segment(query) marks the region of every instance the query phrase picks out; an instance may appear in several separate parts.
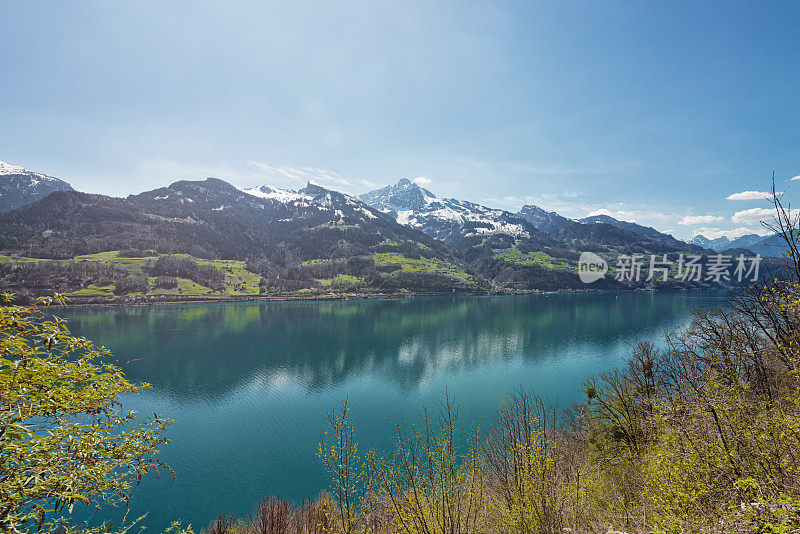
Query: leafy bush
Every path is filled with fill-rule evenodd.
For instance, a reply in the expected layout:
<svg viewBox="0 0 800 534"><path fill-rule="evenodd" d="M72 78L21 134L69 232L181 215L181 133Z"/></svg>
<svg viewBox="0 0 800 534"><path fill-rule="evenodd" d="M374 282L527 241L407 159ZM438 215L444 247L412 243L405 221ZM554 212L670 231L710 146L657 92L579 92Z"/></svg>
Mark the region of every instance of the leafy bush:
<svg viewBox="0 0 800 534"><path fill-rule="evenodd" d="M43 296L55 292L66 292L84 288L90 285L110 285L130 274L122 268L87 261L83 262L62 261L54 262L33 262L14 265L10 262L0 262L0 284L7 291L14 291L18 294L28 294L36 296Z"/></svg>
<svg viewBox="0 0 800 534"><path fill-rule="evenodd" d="M149 284L147 278L143 276L126 276L116 282L114 289L114 295L122 295L130 293L147 293L149 290Z"/></svg>
<svg viewBox="0 0 800 534"><path fill-rule="evenodd" d="M170 276L174 277L187 278L199 284L210 288L215 291L221 291L224 287L225 275L215 267L211 265L200 265L194 259L187 257L168 255L164 255L159 257L154 264L146 266L145 270L150 274L156 276Z"/></svg>
<svg viewBox="0 0 800 534"><path fill-rule="evenodd" d="M120 409L119 396L138 392L150 386L128 382L118 368L100 361L110 356L107 350L96 346L89 340L73 336L62 320L48 318L37 309L7 304L12 296L5 294L6 305L0 307L0 460L0 496L0 529L6 532L52 531L57 523L65 522L64 511L71 512L75 504L123 503L143 475L167 467L157 459L158 447L166 441L162 433L171 422L155 415L142 419ZM44 305L54 301L63 304L63 298L41 300Z"/></svg>
<svg viewBox="0 0 800 534"><path fill-rule="evenodd" d="M164 289L176 289L179 284L178 279L172 276L159 276L155 278L154 287Z"/></svg>

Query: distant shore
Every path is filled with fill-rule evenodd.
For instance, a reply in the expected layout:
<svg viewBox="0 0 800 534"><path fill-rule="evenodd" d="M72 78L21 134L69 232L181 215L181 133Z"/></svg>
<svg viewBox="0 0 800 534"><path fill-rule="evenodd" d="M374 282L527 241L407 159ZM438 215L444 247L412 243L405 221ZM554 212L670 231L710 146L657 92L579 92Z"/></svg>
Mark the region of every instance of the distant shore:
<svg viewBox="0 0 800 534"><path fill-rule="evenodd" d="M656 287L627 289L595 289L591 288L581 289L529 290L486 292L426 292L362 293L309 295L262 295L216 296L190 296L179 298L172 295L163 298L138 296L132 297L100 297L68 296L69 301L64 307L113 306L151 306L194 303L201 304L251 302L310 302L393 299L456 296L503 296L536 295L573 293L610 293L644 291L673 292L706 291L715 289L724 290L733 288L729 287L709 288L711 287L679 288L671 287L660 288Z"/></svg>

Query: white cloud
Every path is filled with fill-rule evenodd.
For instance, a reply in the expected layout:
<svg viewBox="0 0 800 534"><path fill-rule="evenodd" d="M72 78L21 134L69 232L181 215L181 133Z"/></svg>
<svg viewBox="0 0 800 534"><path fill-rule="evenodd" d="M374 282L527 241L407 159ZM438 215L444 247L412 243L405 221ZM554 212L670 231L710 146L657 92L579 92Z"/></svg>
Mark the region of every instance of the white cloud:
<svg viewBox="0 0 800 534"><path fill-rule="evenodd" d="M280 166L275 166L260 162L250 161L249 164L255 167L267 176L292 180L300 185L312 180L321 184L334 184L349 187L353 187L353 183L336 172L324 169L305 166L296 167L288 165Z"/></svg>
<svg viewBox="0 0 800 534"><path fill-rule="evenodd" d="M587 215L589 217L597 215L604 215L609 216L622 221L632 222L636 222L636 213L630 211L616 210L611 210L604 208L599 209L591 212Z"/></svg>
<svg viewBox="0 0 800 534"><path fill-rule="evenodd" d="M710 224L721 221L725 219L722 217L711 215L701 215L697 216L684 216L677 224L684 225Z"/></svg>
<svg viewBox="0 0 800 534"><path fill-rule="evenodd" d="M595 215L607 215L620 220L651 226L661 231L665 227L673 228L676 221L682 216L674 213L667 213L653 210L648 206L631 206L622 202L614 203L603 203L587 202L583 200L584 196L582 192L566 190L559 193L542 193L537 195L494 197L483 197L476 200L490 207L500 207L516 213L524 204L533 204L547 211L553 211L567 218L578 219Z"/></svg>
<svg viewBox="0 0 800 534"><path fill-rule="evenodd" d="M412 180L412 181L421 186L425 186L431 183L430 179L424 176L420 176Z"/></svg>
<svg viewBox="0 0 800 534"><path fill-rule="evenodd" d="M710 239L716 239L722 237L726 237L729 239L735 239L746 235L755 234L763 236L769 235L771 232L763 228L753 229L754 228L741 227L730 230L722 230L718 228L699 227L693 232L693 236L702 235Z"/></svg>
<svg viewBox="0 0 800 534"><path fill-rule="evenodd" d="M753 208L745 210L738 211L731 217L731 221L735 223L740 223L749 224L758 223L762 221L769 221L773 219L775 215L774 210L766 208Z"/></svg>
<svg viewBox="0 0 800 534"><path fill-rule="evenodd" d="M200 180L210 177L216 177L244 187L251 187L259 185L270 185L287 188L297 188L305 186L307 182L313 181L329 188L349 193L364 187L372 188L377 184L364 180L359 180L355 183L338 172L308 166L274 165L256 161L236 161L223 163L216 165L189 165L170 160L148 160L139 165L140 171L152 175L159 175L171 180L185 179Z"/></svg>
<svg viewBox="0 0 800 534"><path fill-rule="evenodd" d="M732 194L725 198L728 200L760 200L772 198L772 194L768 192L754 191L742 191L744 192L736 193Z"/></svg>
<svg viewBox="0 0 800 534"><path fill-rule="evenodd" d="M793 177L789 180L795 181L800 180L800 175L798 175Z"/></svg>
<svg viewBox="0 0 800 534"><path fill-rule="evenodd" d="M382 187L382 185L376 182L366 179L359 179L358 181L357 179L357 184L366 188L370 190L376 189Z"/></svg>

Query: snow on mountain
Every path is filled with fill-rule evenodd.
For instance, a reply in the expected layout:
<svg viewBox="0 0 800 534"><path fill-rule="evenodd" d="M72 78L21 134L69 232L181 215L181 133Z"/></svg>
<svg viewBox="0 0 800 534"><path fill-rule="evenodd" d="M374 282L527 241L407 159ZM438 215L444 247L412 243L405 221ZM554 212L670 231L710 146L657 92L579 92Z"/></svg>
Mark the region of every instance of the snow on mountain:
<svg viewBox="0 0 800 534"><path fill-rule="evenodd" d="M271 221L291 222L298 220L314 220L321 224L326 224L351 226L367 223L378 218L381 214L356 198L309 182L306 187L296 191L265 185L246 189L235 187L215 177L202 181L178 181L169 186L140 194L136 196L140 201L155 202L163 204L176 203L183 205L194 203L194 210L218 212L226 210ZM253 210L261 211L257 216Z"/></svg>
<svg viewBox="0 0 800 534"><path fill-rule="evenodd" d="M723 236L714 239L710 239L702 235L698 235L692 238L690 242L715 251L720 252L729 249L740 248L748 249L755 253L765 256L779 257L785 253L786 245L777 234L763 236L756 234L749 234L733 239Z"/></svg>
<svg viewBox="0 0 800 534"><path fill-rule="evenodd" d="M73 190L68 183L50 176L28 170L22 167L0 161L0 212L8 212L40 199L56 191Z"/></svg>
<svg viewBox="0 0 800 534"><path fill-rule="evenodd" d="M437 198L434 194L407 179L402 179L395 184L368 192L358 198L374 208L391 216L399 223L418 229L438 239L449 241L459 237L470 237L480 235L505 234L517 237L529 237L534 230L524 219L504 210L490 208L475 203L449 198Z"/></svg>
<svg viewBox="0 0 800 534"><path fill-rule="evenodd" d="M19 166L15 166L2 161L0 161L0 175L15 174L26 174L31 172Z"/></svg>
<svg viewBox="0 0 800 534"><path fill-rule="evenodd" d="M354 197L325 188L309 181L306 187L299 190L283 189L268 185L246 188L235 187L216 178L210 178L203 181L182 181L173 183L169 186L140 194L136 197L147 202L190 204L194 202L196 210L209 210L214 213L229 210L239 214L248 213L255 217L253 210L260 210L259 218L286 223L303 220L314 220L321 224L327 224L339 226L354 226L366 224L380 217L381 213Z"/></svg>
<svg viewBox="0 0 800 534"><path fill-rule="evenodd" d="M518 215L534 225L537 229L548 232L555 231L574 222L562 216L555 212L549 212L535 205L524 205L518 213Z"/></svg>
<svg viewBox="0 0 800 534"><path fill-rule="evenodd" d="M729 248L731 242L727 237L723 237L712 239L708 238L703 235L697 235L688 241L691 243L698 245L708 249L717 250L723 250Z"/></svg>
<svg viewBox="0 0 800 534"><path fill-rule="evenodd" d="M291 190L280 189L266 184L248 189L240 189L244 192L256 197L274 200L285 203L298 200L309 200L313 197Z"/></svg>

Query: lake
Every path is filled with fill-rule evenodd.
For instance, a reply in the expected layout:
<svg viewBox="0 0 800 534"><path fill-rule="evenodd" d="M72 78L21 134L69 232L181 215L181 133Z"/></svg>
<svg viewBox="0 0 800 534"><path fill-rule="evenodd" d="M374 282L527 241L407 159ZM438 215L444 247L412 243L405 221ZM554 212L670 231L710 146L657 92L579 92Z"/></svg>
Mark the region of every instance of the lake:
<svg viewBox="0 0 800 534"><path fill-rule="evenodd" d="M56 314L67 319L72 330L110 348L130 380L151 382L154 389L123 400L125 407L146 414L154 412L176 421L167 434L171 442L162 448L162 458L173 468L176 477L146 478L135 493L129 519L147 511L149 531L158 531L177 518L201 528L220 514L247 515L260 497L269 492L296 500L315 496L329 485L322 466L315 455L320 435L326 428L326 411L349 396L360 448L388 449L395 417L413 422L423 406L437 408L446 390L460 406L460 423L486 428L493 423L496 407L520 386L562 406L584 398L580 388L586 376L622 366L639 340L660 340L665 331L687 325L694 307L727 304L725 292L654 293L631 292L481 297L475 296L352 301L196 304L142 307L105 307L61 309ZM124 510L105 511L105 518L118 522Z"/></svg>

